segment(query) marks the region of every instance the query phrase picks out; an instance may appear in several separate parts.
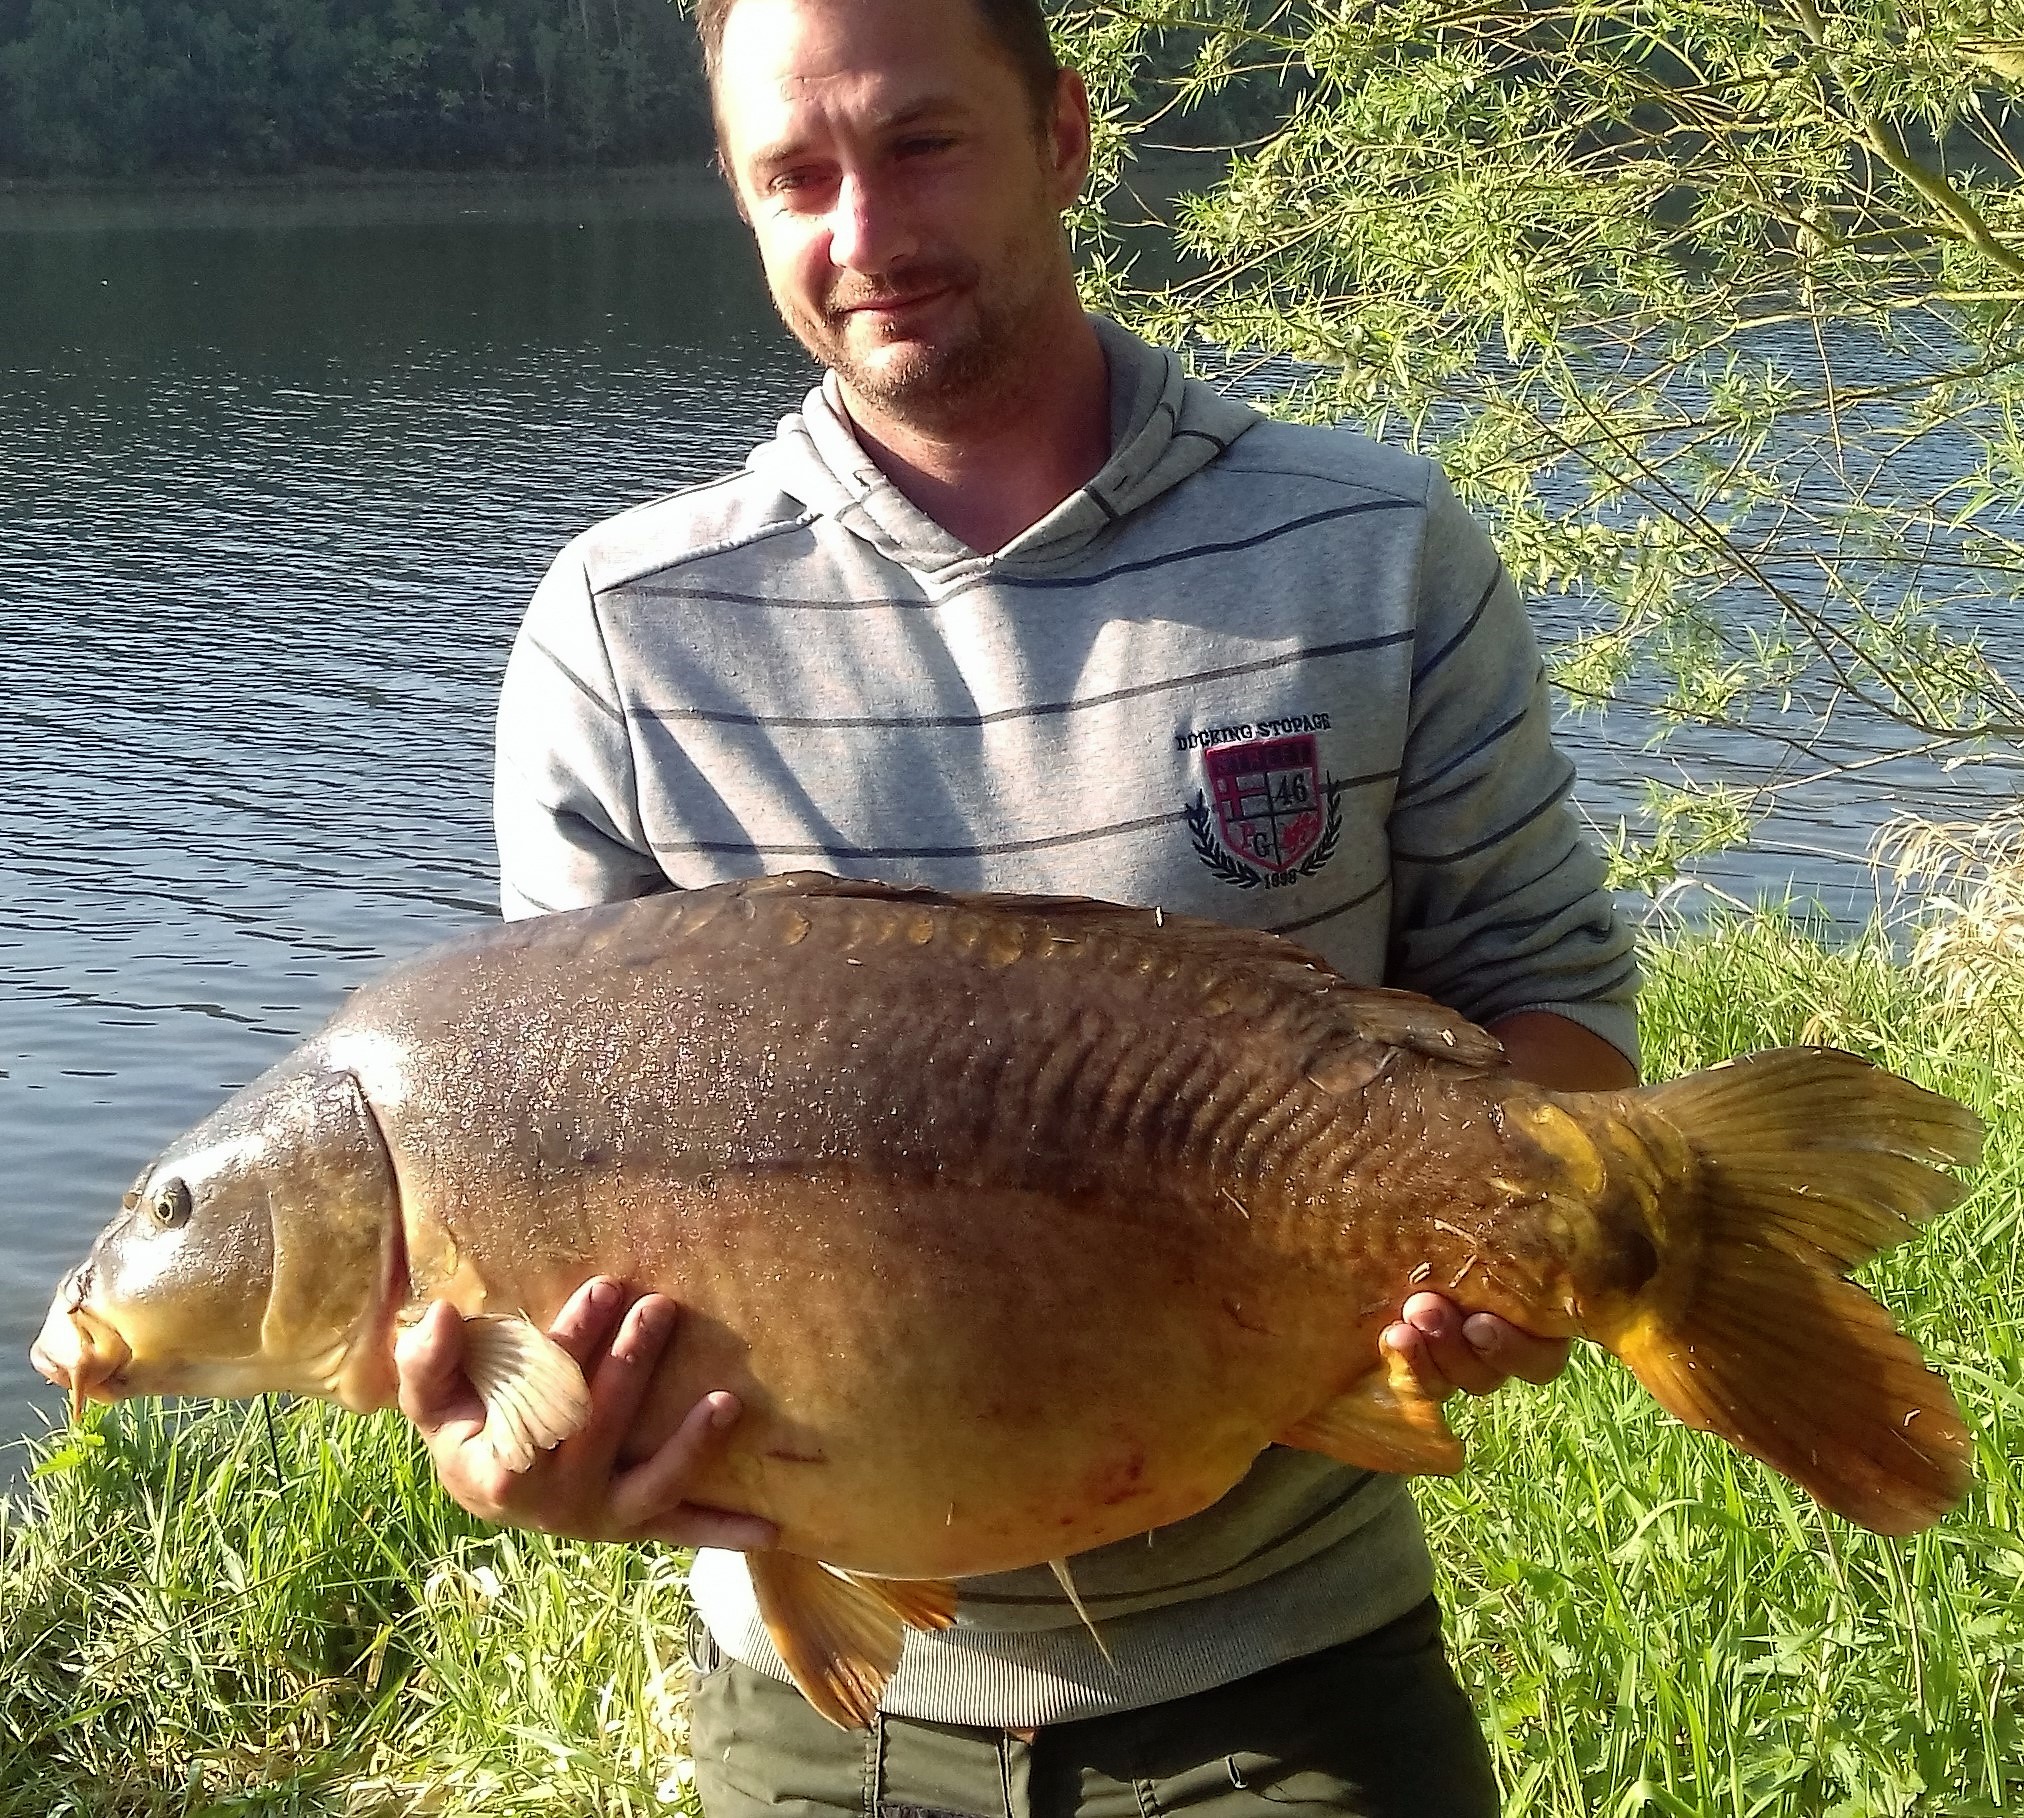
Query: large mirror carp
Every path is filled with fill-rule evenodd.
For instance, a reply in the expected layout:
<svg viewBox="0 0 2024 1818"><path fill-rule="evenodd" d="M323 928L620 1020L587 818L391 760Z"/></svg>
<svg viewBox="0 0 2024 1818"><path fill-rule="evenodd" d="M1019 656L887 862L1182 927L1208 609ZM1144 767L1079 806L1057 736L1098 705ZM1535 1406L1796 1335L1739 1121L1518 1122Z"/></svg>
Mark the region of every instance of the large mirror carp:
<svg viewBox="0 0 2024 1818"><path fill-rule="evenodd" d="M1562 1096L1517 1080L1491 1036L1422 997L1354 986L1280 938L1086 900L961 897L804 875L726 885L500 926L401 964L154 1162L53 1303L34 1361L75 1396L319 1394L363 1412L392 1403L395 1325L438 1296L477 1319L466 1350L500 1456L521 1466L583 1418L582 1379L544 1328L592 1273L667 1292L688 1314L635 1436L642 1457L705 1391L733 1389L749 1410L691 1498L777 1522L781 1550L747 1556L762 1614L797 1683L836 1722L864 1723L897 1660L903 1624L946 1625L961 1577L1043 1564L1178 1520L1214 1502L1275 1441L1383 1472L1453 1472L1462 1447L1407 1371L1383 1363L1377 1336L1420 1285L1533 1330L1606 1345L1672 1414L1757 1456L1850 1520L1897 1535L1937 1521L1966 1491L1971 1447L1948 1388L1847 1272L1954 1202L1980 1133L1970 1112L1842 1052L1779 1049L1648 1089Z"/></svg>

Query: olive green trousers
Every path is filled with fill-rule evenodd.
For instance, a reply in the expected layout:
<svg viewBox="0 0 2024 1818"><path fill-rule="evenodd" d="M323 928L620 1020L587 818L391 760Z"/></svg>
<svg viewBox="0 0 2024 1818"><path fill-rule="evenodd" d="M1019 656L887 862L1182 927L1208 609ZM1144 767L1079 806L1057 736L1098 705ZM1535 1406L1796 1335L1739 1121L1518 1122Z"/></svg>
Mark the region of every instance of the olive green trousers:
<svg viewBox="0 0 2024 1818"><path fill-rule="evenodd" d="M706 1639L696 1645L698 1675L691 1700L691 1739L704 1818L1242 1818L1496 1818L1498 1799L1482 1732L1444 1657L1437 1604L1432 1600L1369 1636L1161 1706L1048 1726L1030 1735L881 1716L869 1732L844 1732L823 1721L793 1688L723 1657Z"/></svg>

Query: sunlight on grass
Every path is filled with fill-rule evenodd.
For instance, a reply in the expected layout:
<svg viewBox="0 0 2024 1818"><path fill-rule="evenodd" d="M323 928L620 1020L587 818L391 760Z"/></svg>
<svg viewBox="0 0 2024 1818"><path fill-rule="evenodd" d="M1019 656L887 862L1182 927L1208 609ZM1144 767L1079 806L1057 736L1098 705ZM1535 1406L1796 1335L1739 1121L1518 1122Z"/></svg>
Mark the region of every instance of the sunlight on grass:
<svg viewBox="0 0 2024 1818"><path fill-rule="evenodd" d="M2024 1446L2019 1231L2024 1219L2024 967L1995 947L1963 994L1959 940L1930 968L1896 966L1880 939L1829 950L1792 926L1762 919L1648 950L1648 1069L1662 1077L1750 1048L1807 1039L1848 1047L1974 1105L1991 1123L1990 1155L1974 1195L1922 1242L1877 1264L1868 1277L1951 1377L1979 1437L1979 1484L1964 1511L1915 1541L1884 1541L1829 1518L1757 1466L1669 1421L1613 1361L1589 1352L1550 1390L1515 1389L1460 1411L1472 1458L1461 1478L1421 1485L1461 1668L1489 1722L1512 1818L1985 1817L2024 1810L2024 1533L2017 1459ZM0 1503L0 1818L167 1818L167 1814L641 1814L690 1805L681 1699L686 1608L679 1555L655 1548L596 1548L483 1530L436 1493L413 1436L391 1416L361 1422L326 1408L169 1410L140 1403L42 1440L32 1515Z"/></svg>

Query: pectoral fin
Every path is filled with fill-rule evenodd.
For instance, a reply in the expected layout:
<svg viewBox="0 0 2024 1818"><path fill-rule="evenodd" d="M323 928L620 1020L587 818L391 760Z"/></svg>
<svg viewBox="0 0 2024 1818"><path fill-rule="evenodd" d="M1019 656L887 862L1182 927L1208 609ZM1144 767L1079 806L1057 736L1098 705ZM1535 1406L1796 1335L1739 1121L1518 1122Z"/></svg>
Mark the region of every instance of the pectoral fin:
<svg viewBox="0 0 2024 1818"><path fill-rule="evenodd" d="M464 1329L464 1368L486 1408L485 1435L500 1463L515 1473L529 1469L538 1450L550 1449L582 1428L589 1415L589 1395L580 1369L570 1354L521 1315L478 1315L467 1320Z"/></svg>
<svg viewBox="0 0 2024 1818"><path fill-rule="evenodd" d="M1399 1474L1451 1474L1462 1467L1463 1446L1449 1427L1438 1403L1423 1390L1405 1360L1388 1351L1383 1366L1368 1373L1351 1388L1278 1436L1279 1443L1317 1452L1357 1468Z"/></svg>
<svg viewBox="0 0 2024 1818"><path fill-rule="evenodd" d="M876 1579L838 1572L815 1561L782 1552L745 1555L762 1619L775 1648L795 1682L817 1712L840 1728L867 1728L900 1658L904 1627L944 1629L954 1620L955 1590L947 1582Z"/></svg>

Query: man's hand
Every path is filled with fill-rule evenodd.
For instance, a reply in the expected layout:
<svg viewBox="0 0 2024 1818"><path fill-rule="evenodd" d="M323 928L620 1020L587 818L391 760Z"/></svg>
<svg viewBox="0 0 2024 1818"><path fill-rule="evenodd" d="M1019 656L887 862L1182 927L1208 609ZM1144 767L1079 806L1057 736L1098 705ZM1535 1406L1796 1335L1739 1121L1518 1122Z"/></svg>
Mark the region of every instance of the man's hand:
<svg viewBox="0 0 2024 1818"><path fill-rule="evenodd" d="M1384 1348L1405 1358L1421 1388L1438 1401L1459 1390L1478 1395L1490 1393L1515 1376L1538 1385L1551 1381L1566 1366L1571 1348L1567 1340L1537 1338L1493 1313L1467 1315L1439 1293L1420 1292L1407 1299L1400 1318L1380 1336ZM1612 1045L1571 1020L1546 1011L1524 1011L1488 1025L1505 1047L1507 1063L1524 1079L1557 1091L1601 1091L1636 1086L1638 1069Z"/></svg>
<svg viewBox="0 0 2024 1818"><path fill-rule="evenodd" d="M1422 1389L1439 1401L1459 1390L1478 1395L1490 1393L1515 1376L1538 1385L1551 1381L1566 1366L1571 1348L1567 1340L1537 1338L1493 1314L1479 1313L1465 1317L1453 1303L1437 1293L1419 1292L1406 1301L1401 1319L1383 1331L1381 1345L1405 1359Z"/></svg>
<svg viewBox="0 0 2024 1818"><path fill-rule="evenodd" d="M585 1428L517 1474L503 1468L482 1436L485 1408L462 1369L463 1321L447 1303L435 1303L397 1345L400 1408L422 1433L442 1486L462 1507L486 1520L583 1539L764 1550L778 1538L770 1522L685 1501L685 1491L713 1456L742 1411L735 1396L719 1391L703 1397L655 1454L634 1466L619 1468L617 1457L677 1324L677 1308L663 1295L632 1298L620 1283L596 1278L579 1290L562 1310L548 1334L578 1362L590 1387L591 1409Z"/></svg>

